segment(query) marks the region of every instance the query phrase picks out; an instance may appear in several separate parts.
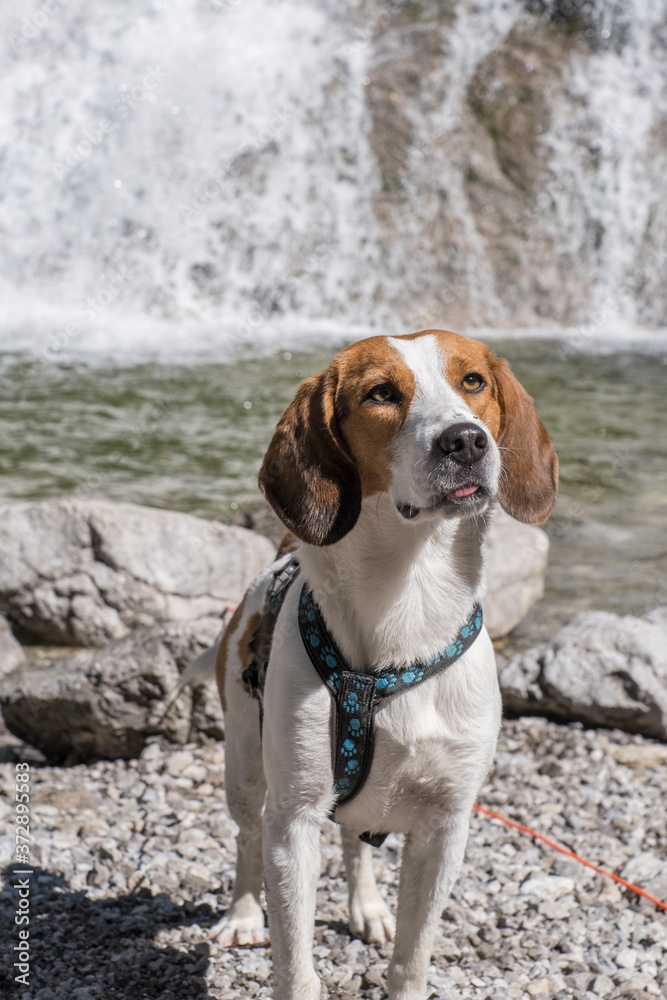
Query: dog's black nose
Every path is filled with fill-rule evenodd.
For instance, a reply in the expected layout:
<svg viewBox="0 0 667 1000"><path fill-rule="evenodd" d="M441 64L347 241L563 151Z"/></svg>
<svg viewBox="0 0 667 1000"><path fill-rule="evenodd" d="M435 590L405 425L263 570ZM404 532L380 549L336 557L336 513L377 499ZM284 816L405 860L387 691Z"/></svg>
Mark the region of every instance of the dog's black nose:
<svg viewBox="0 0 667 1000"><path fill-rule="evenodd" d="M471 465L481 459L485 453L488 445L488 437L484 430L472 423L459 423L451 426L442 432L437 441L439 447L445 455L462 465Z"/></svg>

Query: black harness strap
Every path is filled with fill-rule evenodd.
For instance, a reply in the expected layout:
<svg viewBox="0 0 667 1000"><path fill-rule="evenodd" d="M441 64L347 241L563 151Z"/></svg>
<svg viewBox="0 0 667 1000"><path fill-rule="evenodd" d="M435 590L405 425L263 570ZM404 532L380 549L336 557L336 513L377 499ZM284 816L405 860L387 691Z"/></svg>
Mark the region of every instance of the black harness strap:
<svg viewBox="0 0 667 1000"><path fill-rule="evenodd" d="M335 716L332 761L337 806L346 803L359 793L369 773L374 752L375 713L385 700L409 689L441 672L457 660L474 642L482 627L483 622L481 606L477 604L468 620L448 648L428 661L419 661L403 668L388 668L375 674L349 670L325 622L308 586L304 583L299 600L298 619L302 640L315 669L332 696ZM263 692L276 622L287 592L299 573L297 558L292 558L276 575L268 591L264 612L258 628L249 645L252 656L251 662L242 675L244 687L259 702L260 734L263 726ZM360 838L376 847L381 845L387 834L363 833Z"/></svg>
<svg viewBox="0 0 667 1000"><path fill-rule="evenodd" d="M428 661L419 661L403 668L388 668L375 674L350 671L325 623L319 607L314 600L308 586L304 583L299 603L299 626L304 645L315 668L334 700L336 715L333 765L337 804L341 805L351 800L362 788L371 766L374 749L374 719L376 711L386 699L412 688L449 667L471 646L482 628L483 621L481 605L477 605L468 620L448 648Z"/></svg>
<svg viewBox="0 0 667 1000"><path fill-rule="evenodd" d="M248 647L252 657L248 667L242 672L242 682L247 692L259 702L259 713L260 735L263 728L263 695L267 668L270 656L276 622L287 593L300 570L299 562L293 557L283 568L276 573L267 593L264 611L257 629Z"/></svg>

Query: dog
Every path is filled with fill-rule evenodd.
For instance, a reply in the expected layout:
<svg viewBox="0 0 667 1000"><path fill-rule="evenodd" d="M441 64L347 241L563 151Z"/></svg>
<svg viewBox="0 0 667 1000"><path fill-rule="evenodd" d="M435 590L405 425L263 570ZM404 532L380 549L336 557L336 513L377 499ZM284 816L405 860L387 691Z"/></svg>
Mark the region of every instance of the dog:
<svg viewBox="0 0 667 1000"><path fill-rule="evenodd" d="M216 657L216 675L226 721L226 793L231 814L239 826L236 881L231 906L209 935L223 946L263 945L268 940L259 894L265 882L276 1000L319 1000L321 987L311 959L321 826L330 814L340 826L348 882L350 931L370 943L395 942L386 982L390 1000L424 1000L436 925L462 863L473 803L493 760L502 717L493 647L476 609L483 591L482 542L495 501L520 522L543 523L550 514L557 495L557 456L532 400L502 360L479 342L447 331L429 330L402 336L376 336L351 345L335 356L326 370L304 381L278 424L259 475L260 489L295 540L299 583L286 589L274 625L260 710L246 689L256 636L266 613L268 593L293 558L289 551L252 583L223 635ZM328 640L351 680L377 687L383 677L418 677L415 666L443 662L443 650L455 649L477 613L477 629L460 655L434 674L379 703L373 719L367 714L373 746L365 780L347 800L335 783L332 745L345 754L345 731L338 742L334 684L318 674L301 623L304 614L319 615ZM371 842L390 831L404 834L396 923L374 883Z"/></svg>

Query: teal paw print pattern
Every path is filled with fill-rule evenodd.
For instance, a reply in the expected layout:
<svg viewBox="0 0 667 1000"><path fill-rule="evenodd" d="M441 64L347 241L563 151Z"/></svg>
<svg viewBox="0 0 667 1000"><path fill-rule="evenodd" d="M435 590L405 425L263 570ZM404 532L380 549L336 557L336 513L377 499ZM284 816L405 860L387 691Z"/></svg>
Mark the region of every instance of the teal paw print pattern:
<svg viewBox="0 0 667 1000"><path fill-rule="evenodd" d="M483 625L482 607L478 605L474 608L471 616L448 647L443 652L423 661L418 661L401 670L397 670L392 667L382 671L377 675L375 701L379 704L384 698L403 692L441 672L458 659L474 642Z"/></svg>
<svg viewBox="0 0 667 1000"><path fill-rule="evenodd" d="M359 698L357 693L354 691L347 694L343 702L343 708L346 712L351 713L357 711L359 703Z"/></svg>
<svg viewBox="0 0 667 1000"><path fill-rule="evenodd" d="M424 678L424 669L415 667L404 672L401 676L401 681L407 685L411 685L419 683Z"/></svg>
<svg viewBox="0 0 667 1000"><path fill-rule="evenodd" d="M373 727L373 700L375 693L375 680L369 675L346 671L341 676L342 689L337 701L337 731L334 764L334 782L338 801L346 800L354 794L361 779L362 770L372 757L372 745L369 751L369 741L372 737Z"/></svg>
<svg viewBox="0 0 667 1000"><path fill-rule="evenodd" d="M481 607L477 606L445 652L401 668L390 667L378 673L363 673L349 669L327 628L320 610L308 587L304 583L299 604L299 623L302 639L312 663L335 701L334 785L338 804L350 801L362 787L372 762L374 743L374 713L385 699L405 691L441 672L458 659L474 642L483 624Z"/></svg>

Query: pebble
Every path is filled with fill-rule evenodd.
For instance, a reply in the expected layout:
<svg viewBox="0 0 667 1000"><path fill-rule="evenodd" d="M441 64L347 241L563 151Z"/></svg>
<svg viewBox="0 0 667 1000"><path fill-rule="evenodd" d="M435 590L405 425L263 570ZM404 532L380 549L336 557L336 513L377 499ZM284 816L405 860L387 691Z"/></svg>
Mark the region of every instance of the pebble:
<svg viewBox="0 0 667 1000"><path fill-rule="evenodd" d="M644 745L634 745L620 746L612 748L612 755L615 760L631 768L640 769L653 768L667 763L667 746L649 743Z"/></svg>
<svg viewBox="0 0 667 1000"><path fill-rule="evenodd" d="M602 997L606 997L614 990L615 986L614 982L608 975L601 975L596 977L591 986L591 991L597 996Z"/></svg>
<svg viewBox="0 0 667 1000"><path fill-rule="evenodd" d="M273 994L270 948L224 950L207 939L208 930L230 902L234 874L236 829L224 803L224 745L211 741L174 750L153 741L136 761L100 762L89 768L32 767L31 824L36 868L30 900L36 919L30 938L35 957L29 1000L114 1000L130 997L146 1000L240 1000L247 997L269 1000ZM515 829L475 812L464 865L438 929L427 994L433 1000L552 1000L667 996L667 915L633 893ZM495 766L477 800L482 805L545 833L598 865L629 876L655 895L665 892L667 769L648 762L662 760L661 746L614 731L595 731L526 718L504 722ZM328 823L322 836L322 864L313 952L317 969L330 998L384 999L391 945L375 948L351 939L346 930L346 889L340 858L340 833ZM395 910L402 839L392 834L374 856L378 879L391 908ZM0 763L0 821L10 824L15 764ZM11 890L0 896L0 917L9 927L14 907ZM1 936L2 969L9 968L12 933ZM0 836L1 864L11 860L12 838Z"/></svg>
<svg viewBox="0 0 667 1000"><path fill-rule="evenodd" d="M529 879L522 884L520 890L523 895L533 896L541 900L557 900L565 894L573 892L575 884L572 878L561 877L557 876L544 876L540 875Z"/></svg>
<svg viewBox="0 0 667 1000"><path fill-rule="evenodd" d="M195 760L193 752L186 750L177 750L168 757L165 763L165 770L167 774L173 777L178 777L184 773L186 769L193 765Z"/></svg>
<svg viewBox="0 0 667 1000"><path fill-rule="evenodd" d="M616 955L615 960L616 965L620 968L632 969L637 965L638 955L637 951L631 948L625 948Z"/></svg>

